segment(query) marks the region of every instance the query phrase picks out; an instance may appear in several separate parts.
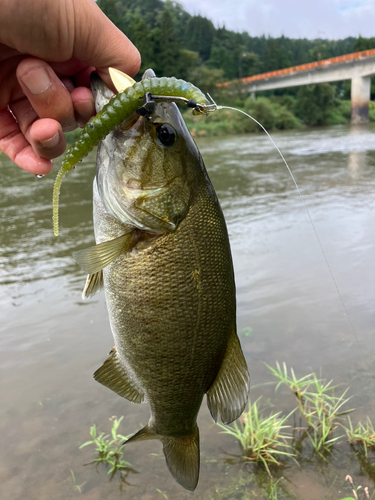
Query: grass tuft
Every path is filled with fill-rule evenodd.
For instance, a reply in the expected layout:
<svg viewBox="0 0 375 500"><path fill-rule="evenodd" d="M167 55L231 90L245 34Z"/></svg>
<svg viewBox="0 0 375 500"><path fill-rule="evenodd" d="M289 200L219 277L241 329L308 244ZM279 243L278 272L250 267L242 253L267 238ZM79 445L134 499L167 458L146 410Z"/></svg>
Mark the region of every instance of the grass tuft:
<svg viewBox="0 0 375 500"><path fill-rule="evenodd" d="M89 445L95 444L96 448L97 458L93 461L104 463L109 466L108 474L112 474L112 478L116 472L125 470L132 465L123 459L123 452L124 444L121 444L128 438L118 433L118 429L123 417L119 419L115 416L114 416L109 419L112 423L111 434L104 435L103 433L98 434L95 423L90 429L90 433L92 440L86 442L79 447L79 450Z"/></svg>
<svg viewBox="0 0 375 500"><path fill-rule="evenodd" d="M350 417L348 417L349 428L343 426L347 435L349 443L355 445L359 444L363 446L366 457L367 457L368 449L375 449L375 431L372 422L368 416L365 426L363 423L359 422L355 428L354 428L352 423Z"/></svg>
<svg viewBox="0 0 375 500"><path fill-rule="evenodd" d="M291 448L287 441L291 436L284 434L284 429L291 427L285 424L291 414L281 417L281 412L264 417L259 408L259 399L252 404L249 402L249 409L235 422L229 426L219 425L225 434L229 434L237 439L243 451L244 456L251 461L256 461L262 463L271 477L268 463L280 464L279 458L283 457L295 457Z"/></svg>
<svg viewBox="0 0 375 500"><path fill-rule="evenodd" d="M339 397L334 394L337 387L332 385L332 380L326 383L326 380L318 378L314 372L298 379L295 374L293 368L290 369L290 376L285 362L282 368L277 361L275 369L267 365L270 370L279 380L276 386L276 390L283 384L290 388L297 400L299 409L306 421L309 431L307 435L315 451L323 458L322 452L329 452L333 444L339 440L342 436L333 436L334 431L338 428L338 421L345 415L355 410L352 409L344 410L343 407L350 399L345 397L348 390L347 388Z"/></svg>

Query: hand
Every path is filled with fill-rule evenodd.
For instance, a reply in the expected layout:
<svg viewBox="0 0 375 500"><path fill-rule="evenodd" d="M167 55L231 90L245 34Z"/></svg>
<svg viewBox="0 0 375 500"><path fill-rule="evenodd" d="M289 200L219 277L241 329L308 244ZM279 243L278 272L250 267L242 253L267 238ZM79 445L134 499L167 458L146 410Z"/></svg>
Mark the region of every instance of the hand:
<svg viewBox="0 0 375 500"><path fill-rule="evenodd" d="M95 69L110 88L114 89L108 73L108 67L114 67L132 76L138 72L140 65L139 52L123 33L117 29L92 0L0 0L0 148L17 166L35 174L46 174L52 170L52 159L64 153L66 142L63 133L85 123L95 113L93 96L89 88L89 75Z"/></svg>

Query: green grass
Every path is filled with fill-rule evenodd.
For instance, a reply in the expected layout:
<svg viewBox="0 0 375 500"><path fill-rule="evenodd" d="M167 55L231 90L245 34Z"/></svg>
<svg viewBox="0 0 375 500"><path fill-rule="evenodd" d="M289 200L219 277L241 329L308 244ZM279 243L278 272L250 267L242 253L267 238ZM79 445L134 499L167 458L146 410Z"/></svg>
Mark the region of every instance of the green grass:
<svg viewBox="0 0 375 500"><path fill-rule="evenodd" d="M283 383L291 390L298 402L298 407L306 422L308 431L307 435L315 451L323 458L322 452L330 452L333 444L343 437L341 436L334 436L334 432L338 427L339 420L345 415L355 410L343 408L350 399L345 397L349 389L344 390L339 396L335 395L335 391L338 387L332 385L332 380L326 383L326 380L318 378L315 373L308 374L298 380L292 367L289 374L287 366L284 362L282 368L277 361L276 369L266 365L274 376L279 380L276 386L276 391Z"/></svg>
<svg viewBox="0 0 375 500"><path fill-rule="evenodd" d="M331 452L333 447L344 435L336 431L344 427L341 421L343 417L354 410L345 408L350 399L347 395L348 389L338 392L338 386L334 386L332 380L328 381L317 377L315 373L310 373L300 378L297 377L293 369L289 369L284 362L281 366L277 361L276 368L265 365L277 379L275 391L282 385L287 386L292 393L300 413L306 423L306 427L300 427L293 429L299 432L303 431L299 444L306 438L319 457L325 459L325 454ZM266 416L259 410L259 399L236 421L228 427L219 424L225 433L229 434L237 439L242 449L243 455L249 460L260 462L266 467L268 473L270 473L268 463L279 464L282 457L295 457L298 448L297 443L293 447L286 442L293 437L286 429L291 428L287 424L290 416L294 410L288 416L282 416L281 412L276 413ZM368 435L374 438L372 434L373 428L369 423L366 427ZM358 427L354 430L363 431L362 427Z"/></svg>
<svg viewBox="0 0 375 500"><path fill-rule="evenodd" d="M292 392L297 399L299 405L302 412L304 401L304 394L307 388L310 384L310 381L313 374L309 374L299 379L298 380L292 367L290 370L290 376L288 373L288 369L284 361L282 368L279 363L280 362L276 362L276 369L272 367L265 363L266 366L271 372L279 381L276 386L275 391L283 384L287 386Z"/></svg>
<svg viewBox="0 0 375 500"><path fill-rule="evenodd" d="M102 433L98 434L95 423L90 429L90 433L92 440L86 442L79 447L79 450L89 445L95 445L97 457L94 461L103 463L109 466L108 474L112 474L112 476L118 471L122 471L128 468L131 464L123 459L123 450L124 446L122 443L128 438L117 432L123 418L122 416L119 420L115 415L109 419L112 422L111 435Z"/></svg>
<svg viewBox="0 0 375 500"><path fill-rule="evenodd" d="M366 425L360 422L359 421L355 429L352 423L350 417L348 417L348 423L349 427L344 427L349 443L353 445L362 445L364 449L365 455L367 458L368 449L375 449L375 431L372 423L369 417L367 417Z"/></svg>
<svg viewBox="0 0 375 500"><path fill-rule="evenodd" d="M279 464L282 457L295 457L290 445L286 441L291 437L283 432L291 426L285 425L290 415L281 417L281 412L264 417L259 408L259 399L252 404L249 402L249 409L235 422L229 426L218 424L221 428L223 433L231 435L237 439L243 451L244 456L251 461L256 461L262 463L265 467L270 476L269 463Z"/></svg>

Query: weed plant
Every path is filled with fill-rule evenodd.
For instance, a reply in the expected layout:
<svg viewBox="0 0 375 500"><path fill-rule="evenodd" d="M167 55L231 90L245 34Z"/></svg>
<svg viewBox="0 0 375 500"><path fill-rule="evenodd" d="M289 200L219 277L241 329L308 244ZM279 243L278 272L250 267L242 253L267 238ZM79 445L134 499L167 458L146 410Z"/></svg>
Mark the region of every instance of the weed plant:
<svg viewBox="0 0 375 500"><path fill-rule="evenodd" d="M114 416L109 419L112 423L111 434L104 435L104 433L98 434L95 423L90 429L90 433L92 440L86 442L79 447L81 449L89 445L95 444L96 448L97 457L93 462L102 462L109 466L108 474L112 474L112 478L116 472L125 470L132 465L123 459L123 452L124 444L121 444L128 438L117 432L123 417L118 419Z"/></svg>
<svg viewBox="0 0 375 500"><path fill-rule="evenodd" d="M165 500L168 500L168 498L167 494L159 489L156 489L156 492L160 494Z"/></svg>
<svg viewBox="0 0 375 500"><path fill-rule="evenodd" d="M331 452L333 447L344 435L337 435L337 428L345 429L349 442L363 444L367 454L367 449L375 446L375 431L369 419L365 427L361 423L354 429L348 416L349 426L348 430L340 421L345 415L355 410L344 408L350 399L346 397L348 389L342 391L339 395L335 395L338 386L334 386L332 382L317 377L315 373L311 373L301 378L297 378L293 369L288 369L284 362L281 366L277 361L275 369L266 365L274 376L278 379L275 391L282 385L286 385L291 391L294 396L301 414L306 422L306 426L293 429L305 430L300 439L292 446L286 442L293 437L285 430L289 427L287 421L294 410L288 415L283 417L280 412L265 417L259 410L259 400L252 404L247 411L229 427L219 424L224 433L230 434L238 440L246 459L263 463L269 475L269 464L279 464L282 457L294 458L299 445L307 438L315 451L320 457L326 460L324 454Z"/></svg>
<svg viewBox="0 0 375 500"><path fill-rule="evenodd" d="M353 411L352 409L348 410L343 410L343 406L348 402L350 398L345 398L348 388L339 396L334 395L337 387L332 385L332 380L327 382L323 379L319 379L314 372L298 379L295 374L293 368L290 369L290 376L285 362L282 368L277 361L275 369L266 365L279 381L276 386L276 390L283 384L289 388L297 399L299 409L306 421L308 427L308 431L307 435L315 451L323 458L322 452L329 452L333 444L343 436L333 436L334 431L338 428L338 421L345 415Z"/></svg>
<svg viewBox="0 0 375 500"><path fill-rule="evenodd" d="M244 454L248 460L260 462L264 465L269 475L271 476L268 464L270 463L279 464L280 457L294 457L293 451L287 441L291 436L284 434L284 429L290 427L285 424L290 415L280 417L281 412L264 417L259 410L259 399L252 404L250 403L248 411L244 413L238 420L229 426L218 424L222 429L222 433L228 434L236 438L239 442Z"/></svg>
<svg viewBox="0 0 375 500"><path fill-rule="evenodd" d="M365 455L367 458L368 448L375 449L375 431L372 423L369 417L367 417L366 425L360 422L359 422L355 428L354 428L352 423L350 417L348 417L348 423L349 427L344 427L346 433L350 444L355 445L359 444L363 446Z"/></svg>
<svg viewBox="0 0 375 500"><path fill-rule="evenodd" d="M353 496L347 497L340 500L356 500L365 499L372 500L375 494L375 490L370 496L369 488L367 487L362 488L362 485L356 486L351 476L347 475L345 479L345 481L349 481L350 485L351 492Z"/></svg>
<svg viewBox="0 0 375 500"><path fill-rule="evenodd" d="M292 392L297 399L299 406L302 412L304 404L304 394L307 388L310 384L310 380L313 374L309 374L299 379L298 380L292 367L290 370L291 375L289 376L287 367L284 361L282 369L280 365L277 361L276 364L276 370L267 364L265 364L274 376L279 379L279 381L276 386L275 391L283 384L290 388Z"/></svg>
<svg viewBox="0 0 375 500"><path fill-rule="evenodd" d="M82 494L82 487L87 483L85 482L79 485L76 482L75 474L74 473L72 469L70 469L71 476L71 480L73 487L74 490L77 491Z"/></svg>

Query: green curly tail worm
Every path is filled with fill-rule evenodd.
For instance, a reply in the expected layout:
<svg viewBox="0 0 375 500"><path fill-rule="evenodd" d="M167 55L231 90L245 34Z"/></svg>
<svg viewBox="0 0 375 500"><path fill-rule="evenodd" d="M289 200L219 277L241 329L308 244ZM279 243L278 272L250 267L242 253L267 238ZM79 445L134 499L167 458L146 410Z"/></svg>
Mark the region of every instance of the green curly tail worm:
<svg viewBox="0 0 375 500"><path fill-rule="evenodd" d="M207 100L202 92L192 84L180 79L163 77L159 78L154 77L134 84L112 98L95 117L91 118L87 123L72 146L67 152L61 166L56 178L53 191L53 225L54 235L57 236L59 231L59 198L61 183L67 172L71 169L97 145L111 131L140 106L140 101L146 92L150 92L151 94L185 98L193 100L199 104L206 104Z"/></svg>

